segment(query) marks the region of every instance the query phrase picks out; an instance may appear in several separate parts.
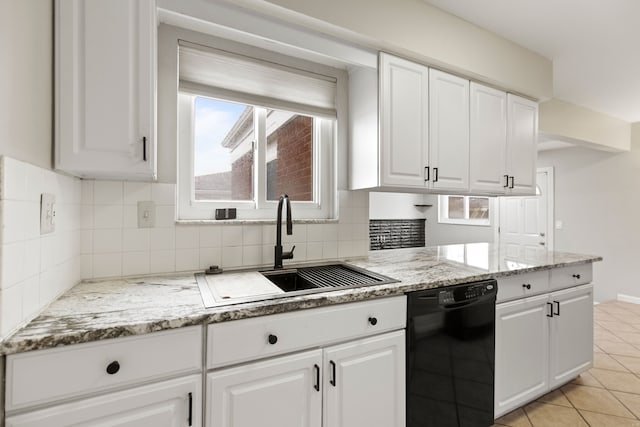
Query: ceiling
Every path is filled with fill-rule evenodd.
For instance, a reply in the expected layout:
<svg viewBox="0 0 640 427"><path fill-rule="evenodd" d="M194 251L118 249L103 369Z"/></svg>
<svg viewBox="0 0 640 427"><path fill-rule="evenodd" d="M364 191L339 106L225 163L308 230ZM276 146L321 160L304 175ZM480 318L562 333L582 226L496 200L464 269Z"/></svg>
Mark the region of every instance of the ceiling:
<svg viewBox="0 0 640 427"><path fill-rule="evenodd" d="M554 97L630 122L640 122L640 52L637 45L640 40L640 1L636 0L433 0L423 0L430 4L502 36L553 60Z"/></svg>

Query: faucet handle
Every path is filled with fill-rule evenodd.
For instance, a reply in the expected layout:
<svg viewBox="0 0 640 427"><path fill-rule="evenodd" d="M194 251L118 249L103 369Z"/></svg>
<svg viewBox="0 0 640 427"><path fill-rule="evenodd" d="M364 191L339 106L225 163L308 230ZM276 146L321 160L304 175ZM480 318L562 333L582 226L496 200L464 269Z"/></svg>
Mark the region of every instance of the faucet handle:
<svg viewBox="0 0 640 427"><path fill-rule="evenodd" d="M293 253L295 249L295 244L291 249L291 250L287 252L283 252L282 255L282 259L293 259L294 255Z"/></svg>

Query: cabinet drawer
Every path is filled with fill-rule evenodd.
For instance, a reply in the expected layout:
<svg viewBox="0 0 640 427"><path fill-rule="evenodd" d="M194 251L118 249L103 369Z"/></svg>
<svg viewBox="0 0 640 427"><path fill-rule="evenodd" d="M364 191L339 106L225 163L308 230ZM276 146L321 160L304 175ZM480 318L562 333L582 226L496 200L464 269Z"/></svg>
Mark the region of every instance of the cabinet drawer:
<svg viewBox="0 0 640 427"><path fill-rule="evenodd" d="M582 264L578 265L552 269L550 275L550 290L560 289L568 287L590 283L592 280L592 263L587 264Z"/></svg>
<svg viewBox="0 0 640 427"><path fill-rule="evenodd" d="M198 326L179 329L137 336L76 345L60 348L34 351L8 356L6 368L6 410L10 411L91 392L100 392L139 382L148 381L175 375L196 372L202 369L202 328Z"/></svg>
<svg viewBox="0 0 640 427"><path fill-rule="evenodd" d="M209 369L303 349L354 338L404 328L406 323L406 296L400 296L370 301L338 305L214 324L208 325L207 354L207 368Z"/></svg>
<svg viewBox="0 0 640 427"><path fill-rule="evenodd" d="M497 302L529 296L549 291L549 270L528 273L515 275L502 278L498 278L498 289Z"/></svg>

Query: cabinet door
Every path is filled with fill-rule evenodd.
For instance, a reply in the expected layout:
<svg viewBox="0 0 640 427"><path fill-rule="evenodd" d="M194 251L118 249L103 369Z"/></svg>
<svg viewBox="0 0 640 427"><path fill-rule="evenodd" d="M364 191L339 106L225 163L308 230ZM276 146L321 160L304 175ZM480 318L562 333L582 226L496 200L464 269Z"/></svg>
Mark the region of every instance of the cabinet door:
<svg viewBox="0 0 640 427"><path fill-rule="evenodd" d="M508 93L507 98L508 111L507 116L508 123L507 150L507 173L511 178L507 194L520 195L534 195L536 191L536 173L538 116L538 103Z"/></svg>
<svg viewBox="0 0 640 427"><path fill-rule="evenodd" d="M155 177L155 135L156 13L154 0L56 0L56 33L55 84L56 106L55 167L83 177L98 177L150 179Z"/></svg>
<svg viewBox="0 0 640 427"><path fill-rule="evenodd" d="M209 373L207 377L207 409L206 424L211 427L246 427L267 426L290 427L321 427L321 414L322 396L320 383L321 379L322 353L321 349L243 365Z"/></svg>
<svg viewBox="0 0 640 427"><path fill-rule="evenodd" d="M408 61L385 54L380 54L379 74L380 92L379 104L380 116L380 184L384 186L425 187L426 169L428 162L428 68Z"/></svg>
<svg viewBox="0 0 640 427"><path fill-rule="evenodd" d="M549 311L547 294L537 297L533 297L496 305L495 343L496 347L495 360L495 416L498 417L545 392L548 388L549 358L549 319L547 315Z"/></svg>
<svg viewBox="0 0 640 427"><path fill-rule="evenodd" d="M551 294L550 299L553 305L554 315L550 322L551 329L550 336L550 387L555 387L567 382L591 367L593 362L593 288L591 284L557 292Z"/></svg>
<svg viewBox="0 0 640 427"><path fill-rule="evenodd" d="M430 183L432 189L439 189L467 191L469 186L469 81L437 70L429 69L429 121L430 125L429 140L429 165L431 169Z"/></svg>
<svg viewBox="0 0 640 427"><path fill-rule="evenodd" d="M506 174L507 113L506 109L507 93L472 82L470 86L470 192L476 192L496 194L501 194L505 193Z"/></svg>
<svg viewBox="0 0 640 427"><path fill-rule="evenodd" d="M126 427L156 427L201 426L201 401L201 375L196 375L188 377L154 384L52 407L6 418L6 427L44 427L59 426Z"/></svg>
<svg viewBox="0 0 640 427"><path fill-rule="evenodd" d="M330 347L324 350L324 427L405 427L405 341L404 330Z"/></svg>

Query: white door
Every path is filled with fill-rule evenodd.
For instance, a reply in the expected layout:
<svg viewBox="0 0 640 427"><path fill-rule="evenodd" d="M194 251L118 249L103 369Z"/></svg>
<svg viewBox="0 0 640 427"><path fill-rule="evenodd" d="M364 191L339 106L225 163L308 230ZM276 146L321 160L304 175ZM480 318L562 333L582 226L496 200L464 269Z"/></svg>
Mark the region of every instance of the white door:
<svg viewBox="0 0 640 427"><path fill-rule="evenodd" d="M424 188L426 186L425 175L428 162L428 68L403 59L381 53L380 58L380 107L381 185Z"/></svg>
<svg viewBox="0 0 640 427"><path fill-rule="evenodd" d="M431 188L462 191L468 191L469 185L469 81L434 69L429 69L429 154L430 180Z"/></svg>
<svg viewBox="0 0 640 427"><path fill-rule="evenodd" d="M130 1L126 0L57 0L56 5L56 122L55 167L81 176L100 177L150 179L155 176L155 131L156 17L155 0Z"/></svg>
<svg viewBox="0 0 640 427"><path fill-rule="evenodd" d="M550 320L551 331L550 336L550 387L553 388L567 382L591 367L593 362L593 285L587 285L552 293L549 300L553 305L553 316Z"/></svg>
<svg viewBox="0 0 640 427"><path fill-rule="evenodd" d="M6 427L40 427L63 426L90 427L166 427L191 426L198 427L202 425L201 416L202 412L201 375L195 375L185 378L177 379L87 399L7 417Z"/></svg>
<svg viewBox="0 0 640 427"><path fill-rule="evenodd" d="M507 97L505 92L471 82L470 87L470 160L470 193L481 193L504 194L507 184L506 164L507 120L506 103Z"/></svg>
<svg viewBox="0 0 640 427"><path fill-rule="evenodd" d="M270 359L212 372L207 375L206 422L208 427L247 427L266 426L289 427L320 427L322 398L321 383L322 349Z"/></svg>
<svg viewBox="0 0 640 427"><path fill-rule="evenodd" d="M499 197L499 218L498 237L501 249L505 250L505 256L514 260L519 258L525 260L534 257L542 251L553 248L552 224L553 194L552 169L540 169L537 174L536 196L508 197Z"/></svg>
<svg viewBox="0 0 640 427"><path fill-rule="evenodd" d="M549 363L549 319L547 315L550 309L547 304L549 296L543 295L500 304L496 305L495 344L495 414L496 418L541 394L548 389Z"/></svg>
<svg viewBox="0 0 640 427"><path fill-rule="evenodd" d="M511 178L507 190L510 194L535 195L538 119L538 103L512 94L507 94L507 121L508 125L507 138L507 175Z"/></svg>
<svg viewBox="0 0 640 427"><path fill-rule="evenodd" d="M379 336L355 341L325 349L324 354L324 427L405 427L405 331L397 331Z"/></svg>

